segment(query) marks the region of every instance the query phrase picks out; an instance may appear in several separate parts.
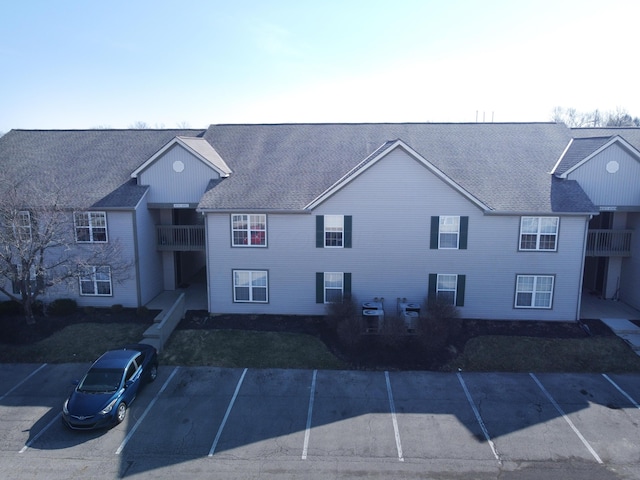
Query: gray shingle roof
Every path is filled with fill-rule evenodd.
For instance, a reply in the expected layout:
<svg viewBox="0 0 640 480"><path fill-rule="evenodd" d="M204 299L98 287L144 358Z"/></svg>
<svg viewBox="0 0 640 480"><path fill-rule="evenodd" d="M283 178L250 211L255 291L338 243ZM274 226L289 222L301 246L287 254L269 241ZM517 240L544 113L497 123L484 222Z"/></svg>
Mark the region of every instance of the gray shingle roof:
<svg viewBox="0 0 640 480"><path fill-rule="evenodd" d="M12 130L0 138L0 164L5 171L26 171L39 182L43 189L61 188L63 194L62 201L70 208L87 208L91 206L110 207L133 207L140 198L140 187L131 187L130 174L163 146L177 135L188 136L201 136L204 130L135 130Z"/></svg>
<svg viewBox="0 0 640 480"><path fill-rule="evenodd" d="M571 144L554 170L554 175L561 175L569 169L582 161L609 141L611 137L595 137L593 138L577 138L572 141Z"/></svg>
<svg viewBox="0 0 640 480"><path fill-rule="evenodd" d="M618 134L636 146L640 147L640 129L607 129L605 136L597 129L569 129L561 124L546 123L512 124L423 124L408 123L404 124L292 124L270 125L212 125L206 130L107 130L41 131L13 130L0 139L0 164L5 171L20 170L29 172L45 188L64 187L64 203L71 208L130 208L138 202L147 189L132 182L130 175L176 136L205 138L232 171L229 177L210 184L200 203L201 208L207 210L301 210L365 160L385 151L395 139L400 139L462 188L496 212L594 212L595 208L576 182L554 178L550 173L573 135L607 137Z"/></svg>
<svg viewBox="0 0 640 480"><path fill-rule="evenodd" d="M553 180L550 172L569 142L571 131L562 124L543 123L517 124L295 124L273 125L211 125L204 136L234 171L230 177L202 196L200 207L204 209L301 209L388 141L400 139L471 194L496 211L541 212L557 211L561 207L567 211L595 211L578 185L560 187Z"/></svg>

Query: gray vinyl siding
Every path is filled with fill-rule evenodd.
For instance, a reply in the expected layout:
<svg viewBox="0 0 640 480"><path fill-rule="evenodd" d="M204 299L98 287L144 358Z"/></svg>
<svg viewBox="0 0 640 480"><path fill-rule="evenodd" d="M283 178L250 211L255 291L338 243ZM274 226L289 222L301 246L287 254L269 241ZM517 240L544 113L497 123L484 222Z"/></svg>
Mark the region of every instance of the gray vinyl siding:
<svg viewBox="0 0 640 480"><path fill-rule="evenodd" d="M640 212L628 213L627 220L627 227L633 230L631 252L631 256L622 259L622 268L620 280L620 300L635 308L640 310L640 290L637 285L640 285Z"/></svg>
<svg viewBox="0 0 640 480"><path fill-rule="evenodd" d="M208 220L210 308L213 313L237 313L324 314L326 306L315 303L315 272L350 272L352 276L352 294L361 302L384 296L386 312L394 314L398 297L421 303L426 299L429 273L457 274L466 276L465 302L459 313L467 318L575 320L581 272L584 235L586 221L585 217L563 217L560 222L560 235L557 252L518 252L520 216L485 215L478 207L406 154L397 149L319 206L310 214L270 214L268 218L268 248L231 248L229 214L210 214ZM514 309L515 280L517 274L555 275L554 301L552 310ZM468 247L464 250L433 250L429 248L431 215L469 216ZM232 269L265 270L269 271L269 304L233 304ZM315 215L352 215L353 223L352 248L315 248Z"/></svg>
<svg viewBox="0 0 640 480"><path fill-rule="evenodd" d="M138 181L140 185L151 185L147 201L152 204L195 203L199 202L211 179L219 178L218 173L188 152L181 146L175 145L140 174ZM181 173L174 172L173 166L174 161L181 161L185 167Z"/></svg>
<svg viewBox="0 0 640 480"><path fill-rule="evenodd" d="M577 180L594 204L600 206L640 206L640 188L638 188L638 180L640 176L640 163L636 157L632 156L619 145L614 144L570 173L568 178ZM608 173L606 169L607 164L612 161L617 161L620 169L615 173Z"/></svg>
<svg viewBox="0 0 640 480"><path fill-rule="evenodd" d="M112 271L112 296L81 296L79 293L79 288L77 280L75 283L76 299L79 306L110 307L115 304L120 304L126 307L134 308L138 306L137 299L137 289L134 263L135 255L133 228L133 217L131 211L107 211L107 219L109 242L119 242L122 259L132 265L128 271L120 273L120 279L116 279L116 273Z"/></svg>
<svg viewBox="0 0 640 480"><path fill-rule="evenodd" d="M157 210L149 210L147 207L146 198L138 206L136 212L137 243L139 282L141 305L144 305L164 290L163 280L162 257L156 246L156 224L160 223L158 218L159 214Z"/></svg>

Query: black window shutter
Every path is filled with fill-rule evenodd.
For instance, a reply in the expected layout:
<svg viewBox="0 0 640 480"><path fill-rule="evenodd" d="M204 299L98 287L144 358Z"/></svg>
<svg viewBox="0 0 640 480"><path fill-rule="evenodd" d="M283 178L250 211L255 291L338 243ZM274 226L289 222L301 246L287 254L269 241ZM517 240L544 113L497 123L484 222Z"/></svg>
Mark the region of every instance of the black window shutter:
<svg viewBox="0 0 640 480"><path fill-rule="evenodd" d="M324 273L322 272L317 272L316 275L316 303L324 304Z"/></svg>
<svg viewBox="0 0 640 480"><path fill-rule="evenodd" d="M431 219L430 245L430 249L438 249L439 227L439 216L432 216Z"/></svg>
<svg viewBox="0 0 640 480"><path fill-rule="evenodd" d="M324 248L325 244L324 231L324 215L316 215L316 248Z"/></svg>
<svg viewBox="0 0 640 480"><path fill-rule="evenodd" d="M456 302L456 306L464 306L465 287L466 281L466 275L457 275L457 287Z"/></svg>
<svg viewBox="0 0 640 480"><path fill-rule="evenodd" d="M427 300L428 304L432 304L436 302L436 300L437 274L429 274L428 283L428 295Z"/></svg>
<svg viewBox="0 0 640 480"><path fill-rule="evenodd" d="M346 273L346 271L343 275L343 296L344 300L350 300L351 298L352 282L352 274L350 273Z"/></svg>
<svg viewBox="0 0 640 480"><path fill-rule="evenodd" d="M352 248L352 216L348 215L350 216L344 216L344 248Z"/></svg>
<svg viewBox="0 0 640 480"><path fill-rule="evenodd" d="M469 216L461 216L460 219L460 230L459 249L467 249L468 232Z"/></svg>

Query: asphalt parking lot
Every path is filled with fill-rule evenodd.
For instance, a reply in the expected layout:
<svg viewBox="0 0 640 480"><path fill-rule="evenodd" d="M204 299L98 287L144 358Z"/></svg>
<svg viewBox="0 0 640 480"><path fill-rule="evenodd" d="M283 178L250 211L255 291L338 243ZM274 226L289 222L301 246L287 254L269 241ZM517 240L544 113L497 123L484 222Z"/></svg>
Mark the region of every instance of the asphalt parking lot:
<svg viewBox="0 0 640 480"><path fill-rule="evenodd" d="M173 479L184 478L342 478L561 479L640 479L640 375L588 374L539 374L259 370L161 366L158 378L141 392L122 424L106 431L74 432L63 426L60 416L61 406L71 389L71 380L78 379L89 365L80 364L46 365L19 364L1 366L0 376L0 479L136 478Z"/></svg>

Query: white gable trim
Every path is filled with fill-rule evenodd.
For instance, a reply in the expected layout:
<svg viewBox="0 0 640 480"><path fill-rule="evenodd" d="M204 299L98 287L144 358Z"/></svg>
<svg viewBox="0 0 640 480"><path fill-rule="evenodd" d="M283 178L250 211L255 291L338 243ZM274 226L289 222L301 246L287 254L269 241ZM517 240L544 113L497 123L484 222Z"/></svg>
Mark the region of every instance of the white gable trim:
<svg viewBox="0 0 640 480"><path fill-rule="evenodd" d="M567 152L573 143L575 139L571 138L567 145L558 159L551 171L550 174L554 175L556 171Z"/></svg>
<svg viewBox="0 0 640 480"><path fill-rule="evenodd" d="M490 208L468 192L428 161L421 155L410 147L403 141L398 139L392 142L388 142L382 145L372 154L362 161L335 183L317 197L304 208L307 209L314 209L354 180L360 175L397 148L401 148L408 154L426 168L432 173L461 194L481 209L485 211L491 210Z"/></svg>
<svg viewBox="0 0 640 480"><path fill-rule="evenodd" d="M233 172L226 163L213 147L205 140L201 138L176 136L133 172L130 177L135 178L175 145L179 145L195 157L217 172L219 176L224 178L229 176Z"/></svg>
<svg viewBox="0 0 640 480"><path fill-rule="evenodd" d="M616 135L603 145L592 153L560 175L559 178L568 178L568 175L610 147L614 144L619 144L640 162L640 151L630 144L620 136Z"/></svg>

